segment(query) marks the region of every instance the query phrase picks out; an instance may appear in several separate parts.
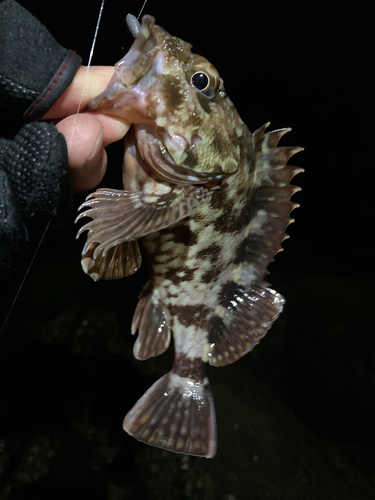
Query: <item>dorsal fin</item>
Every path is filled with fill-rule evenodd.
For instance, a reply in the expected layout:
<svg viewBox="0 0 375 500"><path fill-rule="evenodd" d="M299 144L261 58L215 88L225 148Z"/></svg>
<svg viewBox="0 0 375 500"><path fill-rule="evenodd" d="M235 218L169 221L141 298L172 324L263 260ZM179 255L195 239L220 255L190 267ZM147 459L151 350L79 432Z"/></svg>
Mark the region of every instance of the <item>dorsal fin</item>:
<svg viewBox="0 0 375 500"><path fill-rule="evenodd" d="M291 130L290 128L280 129L265 134L265 130L269 124L265 124L253 133L256 158L255 180L257 187L253 197L251 209L252 215L248 237L246 241L244 260L255 266L262 276L267 275L267 267L273 260L275 254L282 250L281 242L289 236L285 234L286 227L295 219L290 218L290 212L299 206L290 199L293 194L300 191L299 187L290 184L291 179L296 175L304 171L303 169L287 165L287 161L295 154L305 149L300 147L277 147L282 136Z"/></svg>

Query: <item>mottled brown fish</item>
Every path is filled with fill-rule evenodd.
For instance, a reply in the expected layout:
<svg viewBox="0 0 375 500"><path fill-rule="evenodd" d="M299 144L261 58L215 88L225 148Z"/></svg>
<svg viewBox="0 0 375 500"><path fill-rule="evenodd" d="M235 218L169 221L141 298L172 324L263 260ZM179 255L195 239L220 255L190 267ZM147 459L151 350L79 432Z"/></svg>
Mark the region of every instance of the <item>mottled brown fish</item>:
<svg viewBox="0 0 375 500"><path fill-rule="evenodd" d="M161 354L168 348L173 332L175 351L175 360L171 371L152 386L124 418L124 429L140 441L175 452L213 458L216 451L216 426L214 404L204 365L222 366L234 362L253 348L265 334L282 310L285 300L264 281L268 265L281 247L291 210L296 206L289 198L300 189L289 184L292 177L303 170L286 165L288 159L303 148L276 146L288 129L265 132L267 124L252 134L242 121L227 95L218 72L206 59L191 52L191 45L169 34L156 24L152 16L144 16L136 38L129 52L117 64L111 81L104 92L92 101L89 107L127 120L133 124L126 136L123 175L124 190L100 189L88 197L78 218L91 217L78 234L88 230L87 241L83 249L82 264L85 271L95 279L121 278L138 270L141 260L137 239L141 239L150 264L151 276L141 292L132 325L132 333L139 332L134 348L135 358L144 359Z"/></svg>

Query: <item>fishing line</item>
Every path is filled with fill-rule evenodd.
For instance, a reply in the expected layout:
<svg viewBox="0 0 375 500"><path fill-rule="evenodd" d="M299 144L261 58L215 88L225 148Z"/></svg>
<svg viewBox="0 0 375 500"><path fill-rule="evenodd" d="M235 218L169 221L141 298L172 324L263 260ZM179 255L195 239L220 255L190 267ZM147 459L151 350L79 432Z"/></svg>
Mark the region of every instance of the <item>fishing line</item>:
<svg viewBox="0 0 375 500"><path fill-rule="evenodd" d="M3 323L2 327L0 331L0 335L2 333L5 327L17 300L21 291L25 281L33 264L37 254L40 248L46 234L50 226L52 219L52 217L48 222L42 236L34 253L29 264L27 269L21 282L16 293L16 294L10 307L7 315Z"/></svg>
<svg viewBox="0 0 375 500"><path fill-rule="evenodd" d="M98 34L99 27L103 11L105 2L105 0L102 0L97 20L96 26L92 43L89 55L89 57L82 89L80 99L76 113L76 117L79 115L82 103L83 97L87 82L87 79L92 60L95 47ZM76 121L72 134L72 139L74 138L75 132L77 127L77 117Z"/></svg>
<svg viewBox="0 0 375 500"><path fill-rule="evenodd" d="M147 2L147 0L145 0L141 9L137 18L138 21L140 17Z"/></svg>

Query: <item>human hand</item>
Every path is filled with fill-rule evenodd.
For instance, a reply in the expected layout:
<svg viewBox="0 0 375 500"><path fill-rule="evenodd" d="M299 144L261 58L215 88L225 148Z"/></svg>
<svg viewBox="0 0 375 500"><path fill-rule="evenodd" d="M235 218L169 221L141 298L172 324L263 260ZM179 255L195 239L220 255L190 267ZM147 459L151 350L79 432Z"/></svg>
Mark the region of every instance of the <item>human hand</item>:
<svg viewBox="0 0 375 500"><path fill-rule="evenodd" d="M120 140L128 130L130 125L125 119L114 118L95 112L84 112L77 114L78 105L81 99L82 90L84 86L84 91L81 104L81 109L85 109L89 101L104 90L114 72L114 68L110 66L92 66L87 73L87 68L80 66L71 84L53 105L44 118L53 120L59 132L63 134L67 144L69 169L72 176L72 185L75 192L87 191L96 187L104 177L107 165L107 155L104 148L113 142Z"/></svg>

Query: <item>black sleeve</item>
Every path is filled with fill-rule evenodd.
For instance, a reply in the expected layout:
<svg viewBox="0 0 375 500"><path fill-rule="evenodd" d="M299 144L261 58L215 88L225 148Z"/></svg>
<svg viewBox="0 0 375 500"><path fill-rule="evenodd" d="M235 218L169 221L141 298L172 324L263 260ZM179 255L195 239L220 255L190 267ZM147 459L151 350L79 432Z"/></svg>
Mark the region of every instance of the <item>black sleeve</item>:
<svg viewBox="0 0 375 500"><path fill-rule="evenodd" d="M6 0L0 3L0 81L1 111L22 118L27 121L39 119L43 116L62 93L68 87L81 63L81 59L75 52L61 47L54 39L45 27L26 10L13 0Z"/></svg>
<svg viewBox="0 0 375 500"><path fill-rule="evenodd" d="M61 202L61 192L68 193L66 173L67 167L67 150L65 140L53 124L35 121L43 116L71 82L82 60L75 52L65 49L56 42L45 27L26 10L13 0L4 0L0 5L0 125L1 132L0 143L0 278L7 277L17 268L19 256L24 255L38 222L45 226L47 219L56 214L57 209Z"/></svg>

